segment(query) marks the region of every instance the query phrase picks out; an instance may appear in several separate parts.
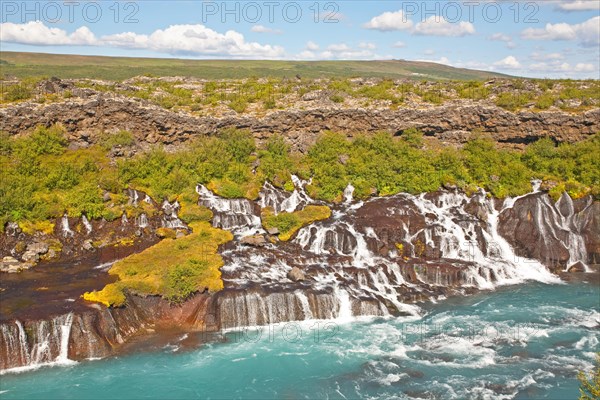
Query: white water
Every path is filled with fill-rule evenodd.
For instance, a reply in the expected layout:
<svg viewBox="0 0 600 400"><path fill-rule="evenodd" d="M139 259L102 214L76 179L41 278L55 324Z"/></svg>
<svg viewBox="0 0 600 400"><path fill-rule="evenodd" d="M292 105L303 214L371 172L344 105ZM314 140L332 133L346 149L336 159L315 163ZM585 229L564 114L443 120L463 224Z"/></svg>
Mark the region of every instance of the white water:
<svg viewBox="0 0 600 400"><path fill-rule="evenodd" d="M48 366L70 365L77 363L68 358L69 341L74 317L73 312L50 320L39 321L29 328L31 332L29 335L20 320L15 321L16 332L9 331L10 327L5 324L0 325L2 328L2 336L8 340L7 347L9 354L13 354L24 361L24 365L19 367L1 370L0 375L7 373L15 373L28 371ZM33 340L33 346L29 347L29 342Z"/></svg>
<svg viewBox="0 0 600 400"><path fill-rule="evenodd" d="M142 213L139 217L135 218L137 219L137 226L142 229L146 228L149 224L148 222L147 215L144 213Z"/></svg>
<svg viewBox="0 0 600 400"><path fill-rule="evenodd" d="M82 214L81 219L84 226L88 235L92 232L93 228L91 224L85 214Z"/></svg>
<svg viewBox="0 0 600 400"><path fill-rule="evenodd" d="M65 213L62 218L61 221L61 227L63 235L65 238L74 236L74 232L70 229L68 217L69 216Z"/></svg>
<svg viewBox="0 0 600 400"><path fill-rule="evenodd" d="M237 325L267 321L276 322L284 320L283 314L290 320L329 317L317 314L319 309L330 308L339 310L338 318L346 319L363 315L385 315L399 313L416 316L422 313L419 307L406 301L407 293L423 292L422 285L445 286L459 292L466 286L489 289L530 280L558 284L559 279L537 260L518 257L509 243L498 232L499 216L522 198L533 195L540 207L547 196L538 192L539 188L534 181L534 193L508 200L500 211L483 190L472 197L453 192L417 196L402 194L386 198L375 198L366 202L352 203L352 185L346 188L344 202L334 210L334 218L301 228L290 244L300 249L278 250L279 246L268 245L266 249L259 250L238 245L235 249L224 252L226 262L222 269L225 285L243 286L251 283L266 290L268 294L238 292L223 305ZM250 201L242 199L223 199L201 186L197 187L201 203L211 208L215 214L213 225L239 232L262 232L256 206ZM394 235L400 235L395 244L404 243L404 251L400 254L386 232L381 238L381 227L368 225L370 219L354 221L364 205L378 202L389 205L375 211L399 219ZM309 289L300 289L305 296L280 297L275 293L283 286L295 285L285 276L293 266L307 274ZM257 205L286 211L281 205L293 196L266 183ZM410 226L418 217L425 218L425 225ZM433 299L438 295L425 290L420 296ZM375 252L373 243L383 243L383 250ZM450 266L450 272L443 272L439 265ZM408 279L413 268L417 281ZM311 290L320 290L318 297L312 297ZM297 189L306 183L300 184L296 176Z"/></svg>
<svg viewBox="0 0 600 400"><path fill-rule="evenodd" d="M355 188L350 184L348 184L348 185L343 192L344 204L349 204L351 203L353 199L353 195Z"/></svg>

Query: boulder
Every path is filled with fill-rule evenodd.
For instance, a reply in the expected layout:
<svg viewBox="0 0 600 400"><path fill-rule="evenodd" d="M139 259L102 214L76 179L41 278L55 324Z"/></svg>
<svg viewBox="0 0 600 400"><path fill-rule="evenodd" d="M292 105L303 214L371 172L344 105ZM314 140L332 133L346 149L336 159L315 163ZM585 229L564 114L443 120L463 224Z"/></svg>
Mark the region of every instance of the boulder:
<svg viewBox="0 0 600 400"><path fill-rule="evenodd" d="M42 254L46 254L48 252L49 248L48 244L41 242L37 242L27 245L27 252L31 252L36 254L38 255Z"/></svg>
<svg viewBox="0 0 600 400"><path fill-rule="evenodd" d="M281 234L277 227L271 227L273 228L268 228L267 231L268 234L273 236Z"/></svg>
<svg viewBox="0 0 600 400"><path fill-rule="evenodd" d="M34 263L28 262L19 262L16 258L9 256L5 256L0 263L0 272L11 273L17 273L30 268L34 266Z"/></svg>
<svg viewBox="0 0 600 400"><path fill-rule="evenodd" d="M39 254L33 251L29 250L27 250L21 257L24 262L38 263L40 257Z"/></svg>
<svg viewBox="0 0 600 400"><path fill-rule="evenodd" d="M82 245L82 248L87 251L93 251L95 248L91 239L87 239L89 240L85 240Z"/></svg>
<svg viewBox="0 0 600 400"><path fill-rule="evenodd" d="M241 239L241 243L245 245L256 247L262 247L266 245L267 244L267 240L265 239L264 235L253 235L249 236L246 236Z"/></svg>
<svg viewBox="0 0 600 400"><path fill-rule="evenodd" d="M289 279L294 282L302 281L306 280L306 276L305 276L304 272L297 267L293 267L287 274L288 279Z"/></svg>
<svg viewBox="0 0 600 400"><path fill-rule="evenodd" d="M580 261L577 262L568 267L568 272L585 272L586 270L586 268L584 264Z"/></svg>

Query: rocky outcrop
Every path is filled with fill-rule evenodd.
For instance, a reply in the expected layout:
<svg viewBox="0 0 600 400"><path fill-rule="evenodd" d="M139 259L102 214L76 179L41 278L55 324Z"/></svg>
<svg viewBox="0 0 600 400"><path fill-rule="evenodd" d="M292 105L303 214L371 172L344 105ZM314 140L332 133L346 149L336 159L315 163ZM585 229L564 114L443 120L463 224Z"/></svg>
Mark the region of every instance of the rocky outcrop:
<svg viewBox="0 0 600 400"><path fill-rule="evenodd" d="M18 320L0 323L0 369L71 360L81 360L108 356L114 354L127 340L136 335L140 335L166 328L178 327L183 330L210 332L217 329L213 314L209 315L210 297L199 293L181 306L173 306L164 300L154 296L142 297L128 294L126 307L118 308L108 308L93 304L82 310L55 316L47 316L41 319Z"/></svg>
<svg viewBox="0 0 600 400"><path fill-rule="evenodd" d="M296 150L306 150L316 139L321 132L329 130L344 133L350 136L363 132L385 131L399 135L408 128L416 127L429 136L433 136L444 142L462 143L468 140L473 131L489 134L498 142L517 146L548 136L559 142L574 142L600 131L600 109L594 109L578 115L560 111L535 112L525 111L514 113L492 105L482 105L467 101L455 101L425 108L372 109L319 108L307 110L290 109L272 112L262 117L241 114L218 117L206 116L198 117L182 112L172 112L145 101L117 95L99 93L88 90L83 97L47 105L28 102L10 105L0 109L0 129L14 135L30 131L38 125L62 124L67 130L72 147L84 147L97 141L101 132L123 129L131 131L142 146L158 143L175 146L199 135L212 135L222 129L232 127L250 130L260 142L274 133L282 133Z"/></svg>
<svg viewBox="0 0 600 400"><path fill-rule="evenodd" d="M586 263L597 264L600 259L599 254L600 246L600 202L594 202L590 196L573 201L566 193L554 204L547 194L540 192L517 199L514 205L501 213L499 219L499 231L512 246L518 256L539 260L549 267L565 268L582 261Z"/></svg>

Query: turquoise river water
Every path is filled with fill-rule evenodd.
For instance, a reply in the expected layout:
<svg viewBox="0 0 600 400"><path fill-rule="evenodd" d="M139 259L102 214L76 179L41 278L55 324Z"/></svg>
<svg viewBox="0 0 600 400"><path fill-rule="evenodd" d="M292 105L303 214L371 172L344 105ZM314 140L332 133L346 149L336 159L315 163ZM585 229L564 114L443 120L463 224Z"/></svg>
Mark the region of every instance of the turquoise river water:
<svg viewBox="0 0 600 400"><path fill-rule="evenodd" d="M0 376L0 399L42 399L135 398L158 399L183 398L349 398L500 399L576 399L578 395L577 371L592 369L595 352L599 351L600 293L598 286L584 283L553 285L529 283L423 306L424 316L419 319L367 319L350 321L310 321L228 332L221 341L193 349L182 349L177 340L149 352L136 353L102 360L93 360L19 373L7 373Z"/></svg>

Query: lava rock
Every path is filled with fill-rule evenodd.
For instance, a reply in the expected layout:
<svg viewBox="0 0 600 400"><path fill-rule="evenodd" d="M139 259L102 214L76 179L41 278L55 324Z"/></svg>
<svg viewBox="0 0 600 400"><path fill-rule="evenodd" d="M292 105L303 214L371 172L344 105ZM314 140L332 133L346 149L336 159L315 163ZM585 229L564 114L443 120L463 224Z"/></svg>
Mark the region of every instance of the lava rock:
<svg viewBox="0 0 600 400"><path fill-rule="evenodd" d="M585 272L586 270L585 265L580 261L579 261L575 263L568 268L568 272Z"/></svg>
<svg viewBox="0 0 600 400"><path fill-rule="evenodd" d="M28 262L19 262L16 258L9 256L5 256L0 263L0 272L11 273L17 273L30 268L34 266L34 263Z"/></svg>
<svg viewBox="0 0 600 400"><path fill-rule="evenodd" d="M93 244L91 239L87 239L89 240L85 240L82 245L82 248L87 251L93 251L95 248Z"/></svg>
<svg viewBox="0 0 600 400"><path fill-rule="evenodd" d="M39 260L39 254L33 251L29 250L27 250L21 257L24 262L28 262L37 263Z"/></svg>
<svg viewBox="0 0 600 400"><path fill-rule="evenodd" d="M264 235L253 235L249 236L246 236L241 239L241 243L245 245L257 247L262 247L266 245L267 244L267 240L265 239Z"/></svg>
<svg viewBox="0 0 600 400"><path fill-rule="evenodd" d="M268 234L274 236L279 235L280 233L279 229L275 227L271 227L273 228L268 228L267 231Z"/></svg>
<svg viewBox="0 0 600 400"><path fill-rule="evenodd" d="M288 279L289 279L294 282L302 281L306 280L306 276L305 276L304 272L297 267L293 267L287 274Z"/></svg>
<svg viewBox="0 0 600 400"><path fill-rule="evenodd" d="M35 242L37 243L32 243L28 245L27 246L27 252L31 252L39 255L41 254L45 254L48 252L49 248L48 244L41 242Z"/></svg>

